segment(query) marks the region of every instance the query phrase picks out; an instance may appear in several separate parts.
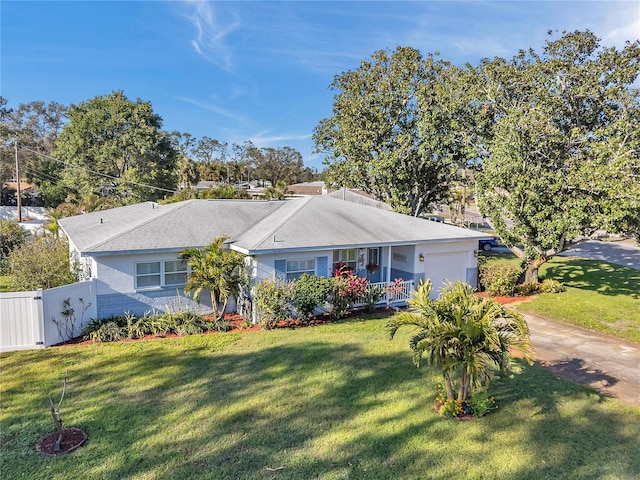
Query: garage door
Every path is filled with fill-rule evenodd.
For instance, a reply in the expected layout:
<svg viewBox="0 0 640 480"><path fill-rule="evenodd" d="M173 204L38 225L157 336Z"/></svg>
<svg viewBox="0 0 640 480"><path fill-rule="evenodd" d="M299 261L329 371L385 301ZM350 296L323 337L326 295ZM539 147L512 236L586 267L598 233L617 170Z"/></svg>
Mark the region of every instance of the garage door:
<svg viewBox="0 0 640 480"><path fill-rule="evenodd" d="M446 282L450 282L458 280L466 281L467 272L465 259L466 257L466 252L455 252L445 254L427 255L425 258L425 279L431 279L433 286L431 295L434 299L443 287Z"/></svg>

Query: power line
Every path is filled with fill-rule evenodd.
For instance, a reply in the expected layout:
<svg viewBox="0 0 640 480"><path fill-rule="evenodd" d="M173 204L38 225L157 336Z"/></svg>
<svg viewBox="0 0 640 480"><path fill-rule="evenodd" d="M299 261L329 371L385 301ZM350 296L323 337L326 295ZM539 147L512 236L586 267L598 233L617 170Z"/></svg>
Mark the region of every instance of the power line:
<svg viewBox="0 0 640 480"><path fill-rule="evenodd" d="M174 194L179 192L177 191L163 188L132 181L95 171L79 165L68 163L45 154L20 145L18 148L43 157L66 166L67 167L80 169L98 176L105 177L116 181L117 182L121 182L151 189L161 191L168 192Z"/></svg>
<svg viewBox="0 0 640 480"><path fill-rule="evenodd" d="M50 181L56 183L61 179L49 173L44 172L40 170L35 169L31 167L22 167L23 171L29 173L34 177Z"/></svg>

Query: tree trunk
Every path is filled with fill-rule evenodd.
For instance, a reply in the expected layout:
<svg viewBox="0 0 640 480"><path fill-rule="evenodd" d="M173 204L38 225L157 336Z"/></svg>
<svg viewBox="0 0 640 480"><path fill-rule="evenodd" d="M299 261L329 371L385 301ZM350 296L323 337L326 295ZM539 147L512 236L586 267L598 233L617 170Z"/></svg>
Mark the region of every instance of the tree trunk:
<svg viewBox="0 0 640 480"><path fill-rule="evenodd" d="M525 284L534 282L537 283L539 279L539 270L540 266L547 262L548 259L545 256L544 258L534 259L529 262L526 269L524 282Z"/></svg>
<svg viewBox="0 0 640 480"><path fill-rule="evenodd" d="M453 389L451 383L450 377L448 373L444 373L444 379L445 387L447 395L447 399L452 401L455 397L454 396Z"/></svg>
<svg viewBox="0 0 640 480"><path fill-rule="evenodd" d="M466 401L468 397L469 390L470 384L470 376L466 370L463 370L462 375L460 388L459 388L457 400L460 401Z"/></svg>

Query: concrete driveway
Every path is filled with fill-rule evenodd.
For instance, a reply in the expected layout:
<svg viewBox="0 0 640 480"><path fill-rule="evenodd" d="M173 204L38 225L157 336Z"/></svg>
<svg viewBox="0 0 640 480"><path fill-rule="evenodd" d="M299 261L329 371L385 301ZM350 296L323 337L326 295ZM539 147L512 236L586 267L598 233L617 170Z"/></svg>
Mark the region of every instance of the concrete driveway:
<svg viewBox="0 0 640 480"><path fill-rule="evenodd" d="M535 350L534 357L538 363L562 377L573 381L581 385L594 388L605 395L615 397L635 407L640 407L640 344L584 329L564 323L528 314L524 314L530 329L532 346ZM633 241L601 241L589 240L560 255L607 261L640 270L640 248Z"/></svg>
<svg viewBox="0 0 640 480"><path fill-rule="evenodd" d="M591 240L581 243L572 249L559 254L563 256L575 256L583 258L607 261L608 262L625 266L636 269L640 269L640 247L634 242L630 240L622 241L604 241Z"/></svg>
<svg viewBox="0 0 640 480"><path fill-rule="evenodd" d="M536 363L552 371L558 375L581 385L593 388L608 396L616 397L622 401L635 407L640 407L640 344L591 331L568 324L524 313L528 325Z"/></svg>

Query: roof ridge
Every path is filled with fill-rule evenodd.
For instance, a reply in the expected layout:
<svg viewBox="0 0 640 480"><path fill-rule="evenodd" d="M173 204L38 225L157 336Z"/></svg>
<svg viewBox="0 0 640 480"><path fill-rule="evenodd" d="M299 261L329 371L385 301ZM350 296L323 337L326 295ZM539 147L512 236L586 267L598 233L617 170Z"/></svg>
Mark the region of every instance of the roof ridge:
<svg viewBox="0 0 640 480"><path fill-rule="evenodd" d="M176 210L178 210L192 203L198 199L191 199L186 201L169 204L163 204L166 206L170 205L172 208L167 209L167 211L162 211L159 215L151 217L146 220L139 223L136 223L129 228L118 233L114 236L121 236L145 225ZM102 241L91 246L91 249L94 249L110 241L114 237L112 236L107 238ZM150 203L153 205L161 205L156 202L150 201L148 202L142 202L145 203Z"/></svg>
<svg viewBox="0 0 640 480"><path fill-rule="evenodd" d="M269 218L290 202L292 203L299 202L292 211L287 214L282 221L278 222L273 228L271 228L267 234L263 236L257 244L261 244L271 237L274 236L276 231L281 228L296 214L314 198L310 196L302 199L298 199L294 200L284 201L280 207L267 215L262 221L268 220ZM244 231L245 234L257 225L257 224L252 227Z"/></svg>

